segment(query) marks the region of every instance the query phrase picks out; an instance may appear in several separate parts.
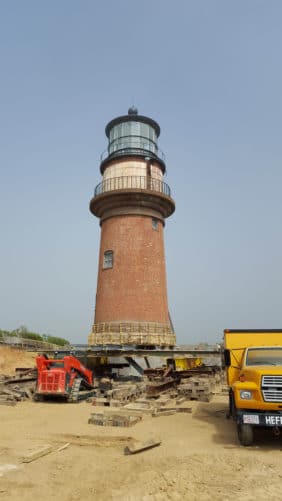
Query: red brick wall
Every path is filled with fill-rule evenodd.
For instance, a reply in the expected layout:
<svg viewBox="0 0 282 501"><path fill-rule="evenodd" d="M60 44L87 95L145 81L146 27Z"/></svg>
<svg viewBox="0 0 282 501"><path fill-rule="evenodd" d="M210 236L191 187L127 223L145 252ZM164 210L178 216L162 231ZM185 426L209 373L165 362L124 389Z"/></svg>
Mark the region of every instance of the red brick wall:
<svg viewBox="0 0 282 501"><path fill-rule="evenodd" d="M165 264L163 232L163 224L158 220L158 227L155 231L152 226L152 218L147 216L126 215L113 217L102 222L97 292L96 301L95 322L134 321L157 322L164 323L169 322L167 296ZM113 268L103 270L103 258L105 250L112 250L114 254L114 261Z"/></svg>

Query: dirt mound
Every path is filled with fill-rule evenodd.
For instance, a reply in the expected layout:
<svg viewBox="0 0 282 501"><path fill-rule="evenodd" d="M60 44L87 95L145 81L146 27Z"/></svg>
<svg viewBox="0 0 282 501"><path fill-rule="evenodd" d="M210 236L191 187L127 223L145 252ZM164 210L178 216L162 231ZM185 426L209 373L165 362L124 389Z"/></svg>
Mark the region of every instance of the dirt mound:
<svg viewBox="0 0 282 501"><path fill-rule="evenodd" d="M0 347L0 373L9 375L13 375L16 367L20 367L33 368L35 365L35 360L36 354L34 353L5 346Z"/></svg>

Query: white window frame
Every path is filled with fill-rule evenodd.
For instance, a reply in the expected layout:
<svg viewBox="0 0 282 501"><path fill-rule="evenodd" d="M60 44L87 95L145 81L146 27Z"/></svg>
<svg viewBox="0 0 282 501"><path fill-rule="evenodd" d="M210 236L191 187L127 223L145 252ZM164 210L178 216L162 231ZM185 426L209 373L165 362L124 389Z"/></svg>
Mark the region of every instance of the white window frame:
<svg viewBox="0 0 282 501"><path fill-rule="evenodd" d="M103 270L105 269L109 269L113 268L113 266L114 254L112 250L107 250L104 252L103 259Z"/></svg>

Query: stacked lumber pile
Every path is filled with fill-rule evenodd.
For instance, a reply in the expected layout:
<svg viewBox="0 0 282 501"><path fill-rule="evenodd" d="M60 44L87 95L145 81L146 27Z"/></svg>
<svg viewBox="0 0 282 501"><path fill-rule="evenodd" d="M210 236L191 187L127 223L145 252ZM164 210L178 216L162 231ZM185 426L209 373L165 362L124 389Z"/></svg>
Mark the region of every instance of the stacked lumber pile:
<svg viewBox="0 0 282 501"><path fill-rule="evenodd" d="M93 405L117 407L125 405L130 402L134 401L140 397L145 391L145 384L142 382L124 382L112 381L109 379L103 378L99 383L98 387L96 391L96 395L90 399Z"/></svg>
<svg viewBox="0 0 282 501"><path fill-rule="evenodd" d="M162 396L173 398L177 398L176 403L181 403L181 400L195 400L209 402L215 392L215 388L222 385L222 375L219 371L182 378L177 373L160 375L158 370L148 370L148 375L145 375L143 382L134 382L114 381L107 378L102 378L99 383L95 396L88 400L94 405L112 407L126 407L133 402L141 402L140 398L146 398L151 400L155 400Z"/></svg>
<svg viewBox="0 0 282 501"><path fill-rule="evenodd" d="M138 416L114 414L92 413L90 419L89 417L88 423L100 426L111 426L128 427L134 425L142 419L142 416Z"/></svg>
<svg viewBox="0 0 282 501"><path fill-rule="evenodd" d="M122 426L124 427L131 426L137 423L142 419L144 415L151 417L169 416L178 412L181 413L191 413L192 409L188 407L180 407L176 401L175 405L173 407L171 398L163 396L155 400L142 398L135 401L136 402L131 402L115 410L109 408L104 410L100 410L93 413L87 423L102 426ZM183 397L181 402L183 404Z"/></svg>
<svg viewBox="0 0 282 501"><path fill-rule="evenodd" d="M206 376L199 377L193 377L188 380L188 382L182 383L178 386L177 391L178 389L178 395L182 395L191 400L197 400L205 402L209 402L211 399L213 394L213 390L215 385L215 380Z"/></svg>

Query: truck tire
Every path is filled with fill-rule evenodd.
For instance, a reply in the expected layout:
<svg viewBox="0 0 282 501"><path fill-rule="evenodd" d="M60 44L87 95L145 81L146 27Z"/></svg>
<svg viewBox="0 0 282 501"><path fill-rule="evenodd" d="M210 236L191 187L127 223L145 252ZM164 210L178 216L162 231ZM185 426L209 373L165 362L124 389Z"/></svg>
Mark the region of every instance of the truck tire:
<svg viewBox="0 0 282 501"><path fill-rule="evenodd" d="M237 428L238 434L238 438L242 446L248 446L252 445L254 439L254 435L253 426L249 424L239 424Z"/></svg>

